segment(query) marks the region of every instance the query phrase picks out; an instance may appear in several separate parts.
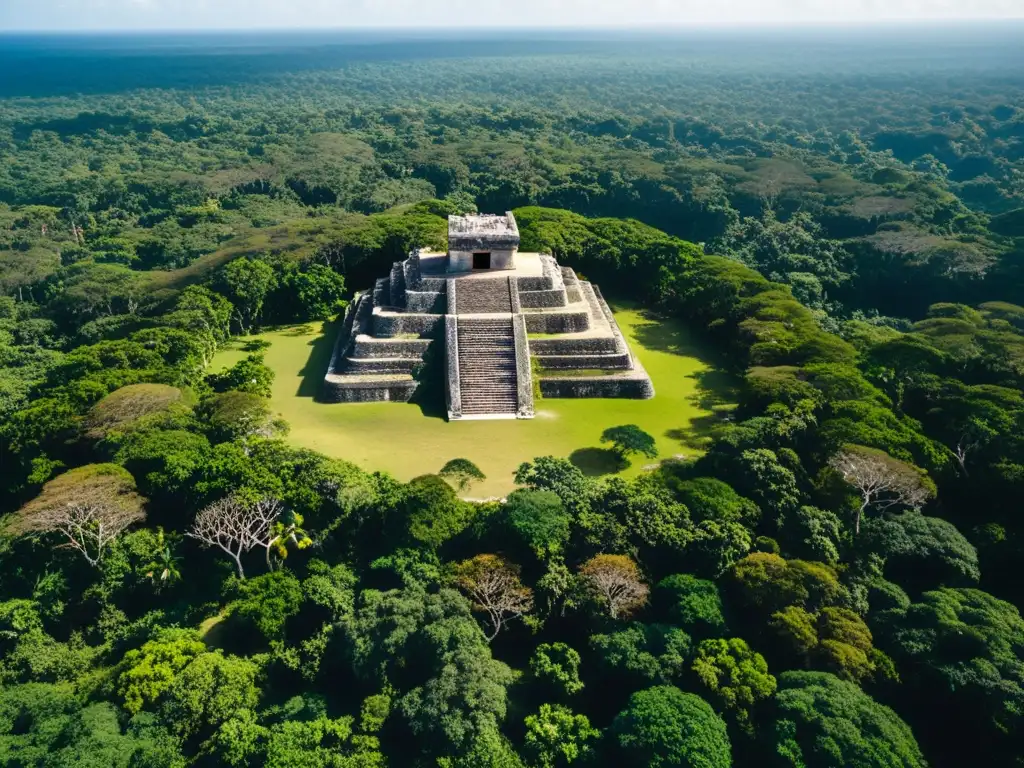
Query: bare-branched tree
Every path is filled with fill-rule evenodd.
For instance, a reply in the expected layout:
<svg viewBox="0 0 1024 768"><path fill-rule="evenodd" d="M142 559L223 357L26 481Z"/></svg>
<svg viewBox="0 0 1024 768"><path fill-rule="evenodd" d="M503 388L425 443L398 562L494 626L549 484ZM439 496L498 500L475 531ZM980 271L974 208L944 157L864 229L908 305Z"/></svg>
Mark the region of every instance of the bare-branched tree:
<svg viewBox="0 0 1024 768"><path fill-rule="evenodd" d="M125 507L110 503L73 504L43 509L32 515L31 526L38 532L60 534L66 541L59 546L74 549L81 553L92 566L98 566L108 546L129 526L144 519L145 515L139 508Z"/></svg>
<svg viewBox="0 0 1024 768"><path fill-rule="evenodd" d="M519 567L496 555L482 554L455 566L455 583L471 597L475 609L486 613L489 630L486 634L489 642L494 639L508 621L521 617L532 610L534 604L532 591L521 583Z"/></svg>
<svg viewBox="0 0 1024 768"><path fill-rule="evenodd" d="M208 546L217 546L234 560L240 578L245 578L242 556L256 547L267 547L266 543L271 536L271 529L281 512L281 504L275 500L262 500L255 503L250 503L234 495L216 501L200 511L186 535Z"/></svg>
<svg viewBox="0 0 1024 768"><path fill-rule="evenodd" d="M952 451L960 470L964 476L968 478L967 461L969 456L998 437L998 432L994 429L983 419L971 418L964 423L955 446Z"/></svg>
<svg viewBox="0 0 1024 768"><path fill-rule="evenodd" d="M607 607L610 617L614 619L627 614L646 603L649 589L642 580L640 570L634 561L627 556L603 554L596 556L584 564L580 572L585 581Z"/></svg>
<svg viewBox="0 0 1024 768"><path fill-rule="evenodd" d="M216 546L230 556L236 565L239 577L245 579L242 556L256 548L264 549L268 570L273 568L272 554L277 554L281 559L287 555L287 545L289 541L301 549L313 543L302 527L302 518L293 514L286 522L281 519L285 508L276 499L267 499L251 502L232 495L215 502L200 511L186 535L208 546Z"/></svg>
<svg viewBox="0 0 1024 768"><path fill-rule="evenodd" d="M935 493L934 486L922 470L895 459L883 451L858 445L847 445L832 458L829 463L832 469L860 494L861 501L855 513L855 533L859 534L862 517L869 508L881 511L900 506L919 510Z"/></svg>
<svg viewBox="0 0 1024 768"><path fill-rule="evenodd" d="M29 502L14 515L6 525L6 532L12 535L55 534L64 539L59 546L76 550L94 567L99 565L109 545L131 525L144 519L143 505L145 500L135 492L135 484L131 475L121 467L109 464L98 464L79 467L55 478L45 485L37 498Z"/></svg>

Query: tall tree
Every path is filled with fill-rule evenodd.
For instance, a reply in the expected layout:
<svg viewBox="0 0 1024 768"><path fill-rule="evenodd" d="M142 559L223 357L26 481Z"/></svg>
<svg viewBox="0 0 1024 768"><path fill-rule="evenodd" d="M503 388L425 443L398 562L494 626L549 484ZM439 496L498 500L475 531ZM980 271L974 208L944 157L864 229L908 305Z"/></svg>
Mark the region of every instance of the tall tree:
<svg viewBox="0 0 1024 768"><path fill-rule="evenodd" d="M21 508L7 523L7 532L13 535L54 534L62 540L60 546L76 550L94 567L99 565L107 549L128 527L144 519L144 499L135 492L135 480L124 468L111 464L96 464L77 468L61 475L46 484L38 497Z"/></svg>
<svg viewBox="0 0 1024 768"><path fill-rule="evenodd" d="M893 458L883 451L858 445L847 445L830 460L830 465L860 496L860 503L855 512L854 531L859 535L862 516L869 508L882 511L897 507L920 509L935 493L935 486L922 470Z"/></svg>
<svg viewBox="0 0 1024 768"><path fill-rule="evenodd" d="M229 262L222 268L218 282L218 288L231 302L235 311L235 318L242 333L248 333L259 320L262 315L264 303L268 295L277 286L277 279L273 267L261 259L238 258Z"/></svg>
<svg viewBox="0 0 1024 768"><path fill-rule="evenodd" d="M647 585L642 580L640 570L635 562L628 557L620 555L597 555L581 567L580 574L602 603L611 618L615 619L628 614L645 603L649 592Z"/></svg>
<svg viewBox="0 0 1024 768"><path fill-rule="evenodd" d="M302 518L293 514L285 516L285 510L277 499L264 499L252 501L236 496L229 496L212 503L199 512L186 534L207 546L216 546L230 556L235 564L240 578L245 578L242 562L243 555L257 548L264 550L268 570L273 568L271 555L276 553L280 557L287 554L286 545L292 543L301 549L312 543L305 531L301 528Z"/></svg>
<svg viewBox="0 0 1024 768"><path fill-rule="evenodd" d="M630 424L607 428L603 431L600 439L602 443L611 443L614 449L622 459L627 460L630 454L638 453L653 459L658 455L654 438L635 425Z"/></svg>
<svg viewBox="0 0 1024 768"><path fill-rule="evenodd" d="M716 714L708 703L699 697L670 686L658 686L634 693L627 708L616 717L611 727L611 735L619 750L623 765L645 766L649 768L730 768L732 764L731 746L724 721Z"/></svg>
<svg viewBox="0 0 1024 768"><path fill-rule="evenodd" d="M477 610L486 613L489 630L487 637L488 641L493 640L510 620L522 617L533 609L533 592L520 582L519 567L496 555L482 554L454 566L454 579L456 584L468 594Z"/></svg>
<svg viewBox="0 0 1024 768"><path fill-rule="evenodd" d="M773 715L761 734L771 750L769 761L774 765L796 768L833 768L838 765L856 768L925 768L926 762L910 728L894 711L876 702L856 685L839 679L831 674L818 672L785 672L779 676Z"/></svg>

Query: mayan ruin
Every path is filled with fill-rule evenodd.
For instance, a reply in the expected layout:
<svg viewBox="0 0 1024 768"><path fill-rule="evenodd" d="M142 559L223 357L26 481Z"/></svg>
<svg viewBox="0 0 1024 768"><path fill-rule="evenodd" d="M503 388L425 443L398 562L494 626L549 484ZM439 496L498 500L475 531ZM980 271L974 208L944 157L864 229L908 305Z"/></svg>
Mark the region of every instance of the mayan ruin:
<svg viewBox="0 0 1024 768"><path fill-rule="evenodd" d="M512 212L501 215L449 216L448 253L414 250L405 261L394 264L389 276L377 280L372 292L358 294L348 308L325 379L323 399L332 402L409 401L420 384L429 352L442 349L448 419L533 418L535 390L547 398L651 398L655 394L650 378L630 350L597 286L579 278L571 268L561 267L550 254L519 252L520 236Z"/></svg>

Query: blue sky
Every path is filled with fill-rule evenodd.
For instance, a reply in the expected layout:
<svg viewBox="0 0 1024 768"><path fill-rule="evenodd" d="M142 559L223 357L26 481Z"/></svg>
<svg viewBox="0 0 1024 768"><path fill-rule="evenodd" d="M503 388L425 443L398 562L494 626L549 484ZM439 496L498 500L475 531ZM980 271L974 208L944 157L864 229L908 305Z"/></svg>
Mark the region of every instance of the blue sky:
<svg viewBox="0 0 1024 768"><path fill-rule="evenodd" d="M631 26L736 23L795 23L906 20L1024 18L1024 0L500 0L0 0L0 30L206 29L381 27L474 27Z"/></svg>

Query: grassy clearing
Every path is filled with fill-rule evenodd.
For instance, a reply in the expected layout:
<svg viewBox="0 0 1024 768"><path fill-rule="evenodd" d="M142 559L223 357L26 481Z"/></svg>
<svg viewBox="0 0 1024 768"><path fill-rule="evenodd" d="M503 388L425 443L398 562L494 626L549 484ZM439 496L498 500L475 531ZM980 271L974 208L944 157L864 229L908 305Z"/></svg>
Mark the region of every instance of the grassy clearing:
<svg viewBox="0 0 1024 768"><path fill-rule="evenodd" d="M599 444L600 432L614 425L635 424L656 437L660 458L696 454L700 436L714 419L711 408L728 400L730 381L704 361L686 328L672 321L656 320L633 308L621 306L614 312L622 331L653 379L657 397L647 401L599 399L539 399L536 418L530 421L473 421L449 423L436 415L426 415L418 405L390 403L348 404L323 404L314 401L335 341L336 324L313 324L275 330L261 336L271 343L265 361L277 372L272 399L274 409L291 424L290 442L353 462L368 470L384 470L403 480L438 471L450 458L465 457L475 462L489 479L472 487L470 495L479 497L504 494L513 488L512 473L520 463L541 455L567 456L591 475L619 472L614 457ZM245 354L240 345L219 352L214 368L231 365ZM621 472L626 476L637 475L649 460L640 458Z"/></svg>

